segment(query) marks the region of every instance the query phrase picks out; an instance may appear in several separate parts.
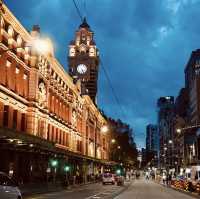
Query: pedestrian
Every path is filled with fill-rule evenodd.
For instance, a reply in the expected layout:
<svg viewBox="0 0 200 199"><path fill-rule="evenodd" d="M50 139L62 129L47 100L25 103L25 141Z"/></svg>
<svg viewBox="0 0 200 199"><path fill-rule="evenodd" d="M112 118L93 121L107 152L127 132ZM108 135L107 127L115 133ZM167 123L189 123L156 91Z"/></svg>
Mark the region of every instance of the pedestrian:
<svg viewBox="0 0 200 199"><path fill-rule="evenodd" d="M162 176L163 182L163 184L166 185L166 181L167 177L165 173L163 173L163 178Z"/></svg>
<svg viewBox="0 0 200 199"><path fill-rule="evenodd" d="M172 177L171 173L169 173L168 178L168 185L171 186Z"/></svg>
<svg viewBox="0 0 200 199"><path fill-rule="evenodd" d="M149 180L149 173L150 172L146 171L145 176L146 180Z"/></svg>

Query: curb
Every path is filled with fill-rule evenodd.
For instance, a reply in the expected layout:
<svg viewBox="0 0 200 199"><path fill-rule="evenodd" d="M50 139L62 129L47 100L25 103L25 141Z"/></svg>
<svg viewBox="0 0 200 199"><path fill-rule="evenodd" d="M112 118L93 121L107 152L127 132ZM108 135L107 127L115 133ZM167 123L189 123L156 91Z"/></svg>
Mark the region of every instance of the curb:
<svg viewBox="0 0 200 199"><path fill-rule="evenodd" d="M177 189L173 187L169 186L171 187L168 187L174 190L187 195L192 197L197 198L199 199L199 195L197 193L193 192L185 191L186 190Z"/></svg>
<svg viewBox="0 0 200 199"><path fill-rule="evenodd" d="M166 187L164 188L169 188L184 194L192 197L197 198L199 199L199 195L196 193L183 190L175 188L176 187L169 186L165 186L159 183L154 181L154 183L159 184L161 186Z"/></svg>
<svg viewBox="0 0 200 199"><path fill-rule="evenodd" d="M61 186L57 187L50 189L52 188L48 189L48 188L44 190L39 190L33 193L23 193L22 191L22 195L24 199L31 197L32 197L36 196L40 194L44 194L56 192L63 191L72 190L80 187L85 186L92 184L97 184L98 182L91 182L87 183L78 185L67 186L69 187Z"/></svg>

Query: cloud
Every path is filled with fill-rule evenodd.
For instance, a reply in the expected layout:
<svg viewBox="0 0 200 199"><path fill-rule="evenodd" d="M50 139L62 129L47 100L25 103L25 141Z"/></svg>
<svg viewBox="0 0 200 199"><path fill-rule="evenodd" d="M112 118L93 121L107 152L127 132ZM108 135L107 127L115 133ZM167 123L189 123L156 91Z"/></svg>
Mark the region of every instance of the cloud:
<svg viewBox="0 0 200 199"><path fill-rule="evenodd" d="M156 101L160 96L177 95L179 90L184 84L184 68L192 50L199 48L200 42L198 20L199 16L200 0L155 0L151 1L143 0L128 0L124 1L108 0L87 0L87 18L90 25L95 34L95 39L100 51L101 59L109 75L116 93L125 112L125 117L112 96L112 92L100 65L99 86L99 104L105 111L109 115L115 118L120 118L130 124L134 129L136 140L140 146L144 146L145 141L144 137L146 126L149 122L156 123ZM73 1L53 0L43 0L39 1L31 0L19 0L20 3L15 3L11 0L5 0L8 6L27 29L31 28L33 24L40 24L42 33L50 36L56 45L56 55L63 66L67 69L67 51L69 42L74 38L74 34L80 24L80 20L73 5ZM83 12L83 4L79 1L80 8Z"/></svg>

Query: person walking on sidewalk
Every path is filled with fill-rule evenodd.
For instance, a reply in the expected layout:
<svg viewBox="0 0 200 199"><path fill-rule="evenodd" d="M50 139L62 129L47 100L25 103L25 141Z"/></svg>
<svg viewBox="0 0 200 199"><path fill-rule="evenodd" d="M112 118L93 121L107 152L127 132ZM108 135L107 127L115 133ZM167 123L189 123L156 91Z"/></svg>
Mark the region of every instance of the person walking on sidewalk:
<svg viewBox="0 0 200 199"><path fill-rule="evenodd" d="M163 173L162 179L163 181L163 185L166 185L167 181L167 177L166 173Z"/></svg>

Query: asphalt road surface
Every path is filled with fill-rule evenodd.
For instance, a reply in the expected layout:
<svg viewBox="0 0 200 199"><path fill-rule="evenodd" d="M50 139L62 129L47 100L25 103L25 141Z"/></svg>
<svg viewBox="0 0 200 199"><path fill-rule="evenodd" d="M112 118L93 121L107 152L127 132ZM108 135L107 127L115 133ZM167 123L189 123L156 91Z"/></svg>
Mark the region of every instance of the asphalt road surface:
<svg viewBox="0 0 200 199"><path fill-rule="evenodd" d="M136 180L131 183L126 183L125 186L108 185L96 184L92 184L79 187L71 189L72 190L66 190L58 192L54 192L45 194L37 195L30 197L24 198L27 199L114 199L168 199L194 199L194 197L186 194L161 185L155 183L151 181L147 181L142 179L140 180Z"/></svg>
<svg viewBox="0 0 200 199"><path fill-rule="evenodd" d="M172 189L155 183L151 181L142 180L138 180L131 184L128 189L115 198L116 199L194 199L194 197L193 197Z"/></svg>
<svg viewBox="0 0 200 199"><path fill-rule="evenodd" d="M66 190L44 194L27 197L24 199L102 199L113 198L126 188L128 185L128 183L125 184L125 186L109 185L103 185L100 183L98 184L92 184L78 187L70 190Z"/></svg>

